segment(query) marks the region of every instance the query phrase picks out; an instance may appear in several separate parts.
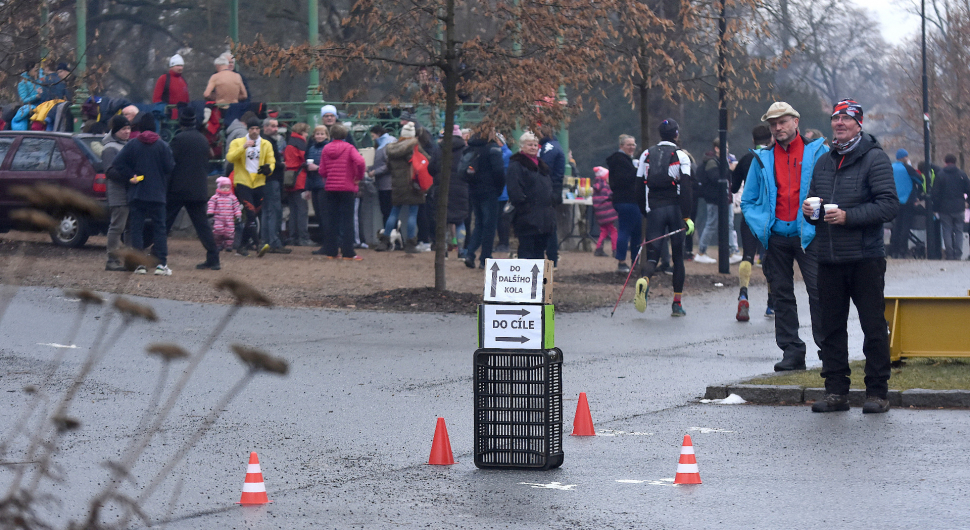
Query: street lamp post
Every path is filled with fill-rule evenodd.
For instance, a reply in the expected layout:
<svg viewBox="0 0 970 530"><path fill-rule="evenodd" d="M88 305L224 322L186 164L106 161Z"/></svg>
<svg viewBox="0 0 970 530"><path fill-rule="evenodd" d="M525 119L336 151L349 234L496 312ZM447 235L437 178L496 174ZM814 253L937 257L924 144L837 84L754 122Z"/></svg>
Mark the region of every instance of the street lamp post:
<svg viewBox="0 0 970 530"><path fill-rule="evenodd" d="M320 88L320 73L318 68L314 67L310 71L305 103L304 104L307 122L311 129L315 126L319 118L320 110L324 102ZM308 38L309 44L313 47L318 46L319 42L318 28L319 24L318 5L318 0L307 0L308 4Z"/></svg>
<svg viewBox="0 0 970 530"><path fill-rule="evenodd" d="M922 33L922 94L923 116L924 154L925 173L923 176L926 189L925 199L926 209L926 217L925 221L926 231L926 259L942 259L942 253L940 237L933 211L931 192L933 173L931 159L929 103L927 68L926 45L926 23L925 0L921 0Z"/></svg>
<svg viewBox="0 0 970 530"><path fill-rule="evenodd" d="M726 274L730 273L730 247L729 220L728 215L734 215L727 200L728 184L727 141L728 111L726 101L726 56L724 48L724 43L726 31L726 0L720 0L720 11L718 41L718 98L719 120L719 172L718 189L720 189L718 200L718 265L719 273Z"/></svg>

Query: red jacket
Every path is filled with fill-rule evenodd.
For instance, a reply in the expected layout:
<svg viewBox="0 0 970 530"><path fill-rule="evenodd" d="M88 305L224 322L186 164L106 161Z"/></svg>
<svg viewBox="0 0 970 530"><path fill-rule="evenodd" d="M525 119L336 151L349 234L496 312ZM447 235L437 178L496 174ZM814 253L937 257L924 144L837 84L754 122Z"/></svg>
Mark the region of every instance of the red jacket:
<svg viewBox="0 0 970 530"><path fill-rule="evenodd" d="M357 183L363 179L366 167L364 159L356 149L344 140L334 140L325 146L322 153L319 173L321 177L325 179L325 191L338 192L358 192L358 187Z"/></svg>
<svg viewBox="0 0 970 530"><path fill-rule="evenodd" d="M157 103L162 102L173 105L180 103L189 103L190 99L187 83L180 73L170 71L158 78L155 85L152 102ZM166 82L166 76L169 76L169 82L168 99L163 101L163 95Z"/></svg>
<svg viewBox="0 0 970 530"><path fill-rule="evenodd" d="M301 170L292 188L288 188L287 191L297 191L304 190L307 174L303 165L305 161L306 143L306 139L301 135L296 133L292 133L284 150L284 159L285 169L289 171Z"/></svg>

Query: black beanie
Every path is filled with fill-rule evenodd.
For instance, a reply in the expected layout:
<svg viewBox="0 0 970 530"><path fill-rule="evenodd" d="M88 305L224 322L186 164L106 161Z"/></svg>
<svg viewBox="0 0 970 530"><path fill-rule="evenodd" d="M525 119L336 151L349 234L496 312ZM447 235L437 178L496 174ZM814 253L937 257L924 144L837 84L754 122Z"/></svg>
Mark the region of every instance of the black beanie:
<svg viewBox="0 0 970 530"><path fill-rule="evenodd" d="M260 127L262 126L261 121L257 118L251 118L246 122L247 129L249 128L256 127Z"/></svg>
<svg viewBox="0 0 970 530"><path fill-rule="evenodd" d="M131 125L128 119L122 115L115 115L110 119L109 124L112 136L114 135L123 128Z"/></svg>
<svg viewBox="0 0 970 530"><path fill-rule="evenodd" d="M179 111L179 125L182 127L189 127L193 128L197 126L197 122L196 115L193 109L189 107L185 107Z"/></svg>
<svg viewBox="0 0 970 530"><path fill-rule="evenodd" d="M136 117L137 130L144 132L155 132L156 128L156 122L152 113L150 112L144 112Z"/></svg>
<svg viewBox="0 0 970 530"><path fill-rule="evenodd" d="M667 141L673 141L677 138L679 130L679 126L675 120L671 119L665 119L659 126L659 133L662 140Z"/></svg>

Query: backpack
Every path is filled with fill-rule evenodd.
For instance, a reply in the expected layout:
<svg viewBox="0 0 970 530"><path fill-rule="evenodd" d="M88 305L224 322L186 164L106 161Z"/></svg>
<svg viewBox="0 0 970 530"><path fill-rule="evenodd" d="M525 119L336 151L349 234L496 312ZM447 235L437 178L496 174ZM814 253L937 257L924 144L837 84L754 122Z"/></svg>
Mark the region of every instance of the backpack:
<svg viewBox="0 0 970 530"><path fill-rule="evenodd" d="M676 181L668 174L670 162L673 156L676 156L677 147L670 145L656 145L649 148L648 152L649 168L646 177L646 184L649 189L661 189L670 188L676 186Z"/></svg>
<svg viewBox="0 0 970 530"><path fill-rule="evenodd" d="M424 156L419 149L419 145L415 144L412 155L411 163L412 167L412 184L422 192L426 192L433 184L433 176L428 172L429 162L428 158Z"/></svg>
<svg viewBox="0 0 970 530"><path fill-rule="evenodd" d="M458 176L463 180L469 184L474 185L478 182L477 170L481 149L476 147L467 149L463 154L458 165Z"/></svg>

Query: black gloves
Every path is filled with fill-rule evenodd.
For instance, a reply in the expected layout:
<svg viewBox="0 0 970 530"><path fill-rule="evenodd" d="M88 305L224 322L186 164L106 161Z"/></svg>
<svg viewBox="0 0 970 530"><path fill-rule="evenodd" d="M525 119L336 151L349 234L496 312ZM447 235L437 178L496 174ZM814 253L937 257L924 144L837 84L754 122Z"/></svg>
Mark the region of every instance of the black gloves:
<svg viewBox="0 0 970 530"><path fill-rule="evenodd" d="M272 174L272 170L268 164L263 164L265 165L260 166L257 172L259 174L261 174L265 176L269 176Z"/></svg>

